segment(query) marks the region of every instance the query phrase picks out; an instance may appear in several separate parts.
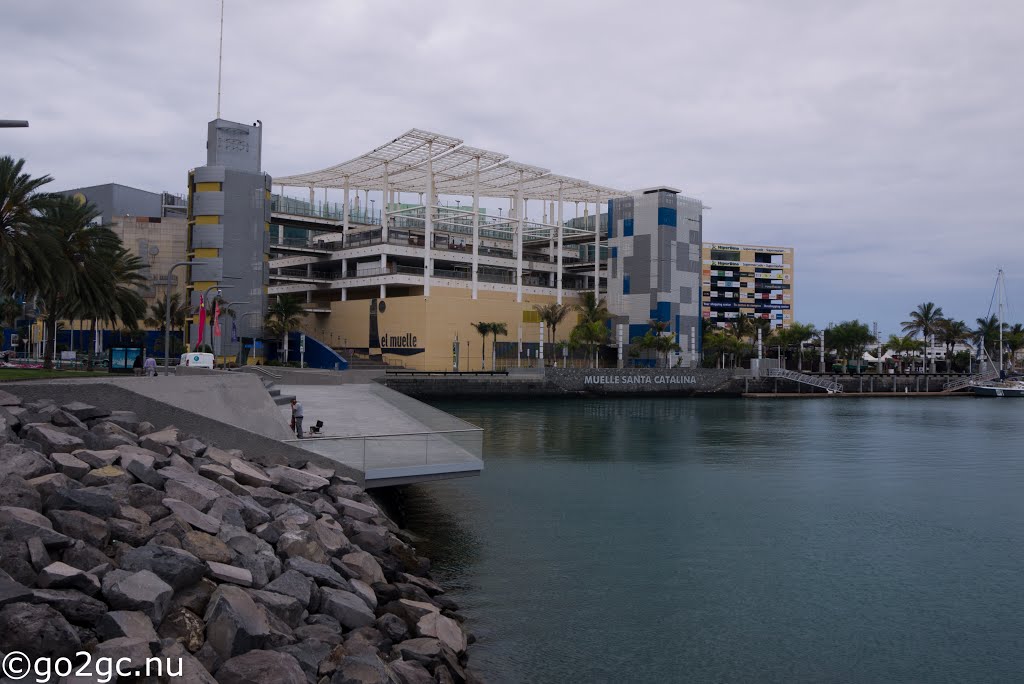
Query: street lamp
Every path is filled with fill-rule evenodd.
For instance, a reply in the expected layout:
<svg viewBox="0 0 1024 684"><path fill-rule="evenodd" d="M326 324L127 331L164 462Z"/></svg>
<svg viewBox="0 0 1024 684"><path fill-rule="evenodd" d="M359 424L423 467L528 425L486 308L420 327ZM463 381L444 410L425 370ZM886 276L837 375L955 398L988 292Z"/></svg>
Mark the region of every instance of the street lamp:
<svg viewBox="0 0 1024 684"><path fill-rule="evenodd" d="M371 205L371 221L375 220L375 199L371 199L370 201Z"/></svg>
<svg viewBox="0 0 1024 684"><path fill-rule="evenodd" d="M170 308L169 304L170 284L173 271L180 266L191 266L200 262L191 261L181 261L173 264L169 269L167 273L167 278L165 282L165 334L164 338L165 366L165 378L169 373L169 350L170 328Z"/></svg>

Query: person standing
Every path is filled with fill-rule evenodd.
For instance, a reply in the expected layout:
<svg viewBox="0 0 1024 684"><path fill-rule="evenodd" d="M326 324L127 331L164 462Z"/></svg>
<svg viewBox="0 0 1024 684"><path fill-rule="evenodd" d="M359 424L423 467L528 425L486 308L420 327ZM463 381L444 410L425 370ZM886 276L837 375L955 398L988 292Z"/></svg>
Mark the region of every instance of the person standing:
<svg viewBox="0 0 1024 684"><path fill-rule="evenodd" d="M155 377L157 374L157 367L156 358L153 356L148 356L143 364L144 366L145 375L148 377Z"/></svg>
<svg viewBox="0 0 1024 684"><path fill-rule="evenodd" d="M141 353L136 355L133 363L133 374L137 377L142 376L143 370L143 359Z"/></svg>
<svg viewBox="0 0 1024 684"><path fill-rule="evenodd" d="M301 439L303 437L302 428L303 416L304 418L303 408L302 404L296 398L292 398L291 402L292 416L292 425L295 431L296 436Z"/></svg>

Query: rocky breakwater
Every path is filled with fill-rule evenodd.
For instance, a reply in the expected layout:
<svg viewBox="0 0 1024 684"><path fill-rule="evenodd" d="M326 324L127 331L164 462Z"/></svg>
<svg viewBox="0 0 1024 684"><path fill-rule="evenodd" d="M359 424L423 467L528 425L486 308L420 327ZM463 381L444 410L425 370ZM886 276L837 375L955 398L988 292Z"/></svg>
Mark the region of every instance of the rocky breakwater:
<svg viewBox="0 0 1024 684"><path fill-rule="evenodd" d="M123 671L143 672L147 658L166 659L165 673L123 677L119 681L305 684L474 682L466 666L467 638L455 605L428 576L429 560L417 555L409 540L353 481L314 465L261 467L236 450L223 450L171 427L158 430L127 411L112 412L78 402L23 401L0 391L0 653L24 652L30 660L66 658L78 666L89 660L127 658ZM100 681L71 675L51 681Z"/></svg>

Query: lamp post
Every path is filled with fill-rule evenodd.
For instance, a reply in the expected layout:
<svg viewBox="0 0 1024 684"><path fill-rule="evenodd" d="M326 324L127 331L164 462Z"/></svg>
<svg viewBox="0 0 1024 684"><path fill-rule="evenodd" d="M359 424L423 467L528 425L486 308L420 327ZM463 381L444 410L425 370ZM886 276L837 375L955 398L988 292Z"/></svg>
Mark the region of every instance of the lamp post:
<svg viewBox="0 0 1024 684"><path fill-rule="evenodd" d="M181 261L173 264L168 270L165 288L165 297L164 301L165 307L165 334L164 338L165 366L165 378L169 373L169 350L170 328L170 309L169 305L170 281L173 271L180 266L190 266L199 262L187 261Z"/></svg>
<svg viewBox="0 0 1024 684"><path fill-rule="evenodd" d="M216 289L218 292L218 299L222 293L223 289L229 289L233 287L232 285L215 285L206 289L205 294L204 292L203 300L208 300L209 294L212 290ZM210 346L213 347L212 342L212 336L213 322L211 318L209 323L210 329L210 334L211 342Z"/></svg>

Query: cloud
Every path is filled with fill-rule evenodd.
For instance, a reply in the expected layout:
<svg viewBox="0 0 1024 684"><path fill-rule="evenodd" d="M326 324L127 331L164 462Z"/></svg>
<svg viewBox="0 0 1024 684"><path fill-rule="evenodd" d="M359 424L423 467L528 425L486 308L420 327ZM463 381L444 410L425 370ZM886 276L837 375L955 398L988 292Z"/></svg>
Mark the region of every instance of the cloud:
<svg viewBox="0 0 1024 684"><path fill-rule="evenodd" d="M1024 6L1014 0L989 1L983 11L966 0L815 1L573 2L439 0L431 3L227 0L225 16L222 114L229 119L265 122L265 170L280 175L312 170L358 155L412 127L436 130L564 174L624 188L669 184L710 204L704 231L709 240L782 244L797 249L797 318L819 323L846 318L876 319L887 333L920 301L935 300L950 314L971 320L986 311L996 266L1007 267L1010 302L1024 298L1024 282L1009 257L1021 253L1024 96L1017 76L1024 54L1019 32ZM0 131L1 151L26 158L31 172L52 174L60 188L109 182L182 192L187 170L204 162L206 122L215 116L219 3L213 0L148 3L107 0L79 3L38 0L7 5L0 31L0 57L7 68L1 117L31 119L31 129Z"/></svg>

